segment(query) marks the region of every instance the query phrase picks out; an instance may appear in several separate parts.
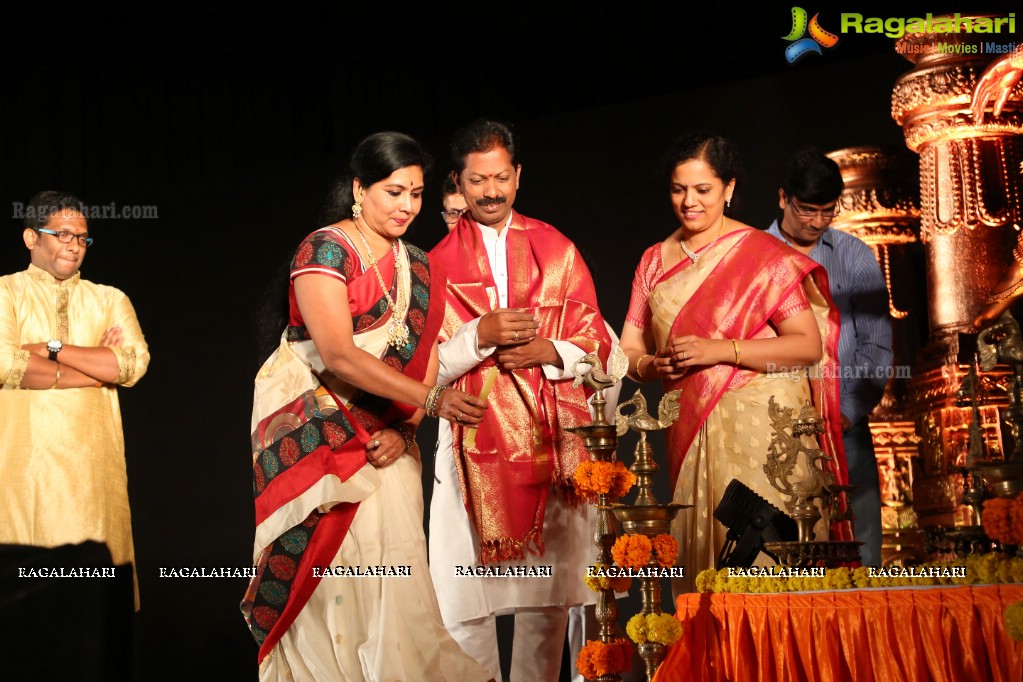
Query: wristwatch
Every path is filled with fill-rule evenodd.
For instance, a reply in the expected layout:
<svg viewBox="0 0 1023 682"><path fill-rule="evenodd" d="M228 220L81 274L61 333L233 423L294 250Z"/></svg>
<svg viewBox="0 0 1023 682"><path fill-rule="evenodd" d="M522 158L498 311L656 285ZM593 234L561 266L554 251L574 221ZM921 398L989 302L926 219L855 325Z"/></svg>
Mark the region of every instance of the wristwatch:
<svg viewBox="0 0 1023 682"><path fill-rule="evenodd" d="M62 350L63 344L60 339L55 339L47 342L46 347L49 354L49 360L56 361L58 353Z"/></svg>

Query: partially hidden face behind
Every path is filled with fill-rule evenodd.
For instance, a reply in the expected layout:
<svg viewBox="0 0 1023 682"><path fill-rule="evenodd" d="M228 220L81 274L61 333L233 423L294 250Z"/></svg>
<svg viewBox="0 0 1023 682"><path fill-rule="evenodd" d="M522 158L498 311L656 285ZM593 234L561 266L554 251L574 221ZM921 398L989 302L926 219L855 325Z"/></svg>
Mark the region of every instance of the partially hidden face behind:
<svg viewBox="0 0 1023 682"><path fill-rule="evenodd" d="M809 247L815 244L829 227L838 210L838 197L833 201L823 204L814 204L802 202L795 197L787 195L784 190L779 189L779 206L783 212L780 228L787 238L800 246Z"/></svg>
<svg viewBox="0 0 1023 682"><path fill-rule="evenodd" d="M485 152L474 152L465 156L465 168L455 180L465 199L469 210L478 223L501 230L512 209L519 184L521 165L513 165L509 151L500 145Z"/></svg>
<svg viewBox="0 0 1023 682"><path fill-rule="evenodd" d="M467 208L467 204L464 196L460 193L446 194L443 199L443 208L444 220L447 226L449 232L455 228L461 215Z"/></svg>
<svg viewBox="0 0 1023 682"><path fill-rule="evenodd" d="M362 206L362 216L365 223L372 231L388 239L394 239L402 236L421 209L424 186L423 171L420 166L407 166L394 171L390 176L364 188L357 177L353 182L353 195Z"/></svg>
<svg viewBox="0 0 1023 682"><path fill-rule="evenodd" d="M24 243L31 253L31 263L61 281L72 278L79 269L84 259L87 247L77 237L88 237L87 221L80 212L69 209L63 209L51 215L48 221L41 229L59 233L69 233L76 236L67 243L63 243L57 235L26 228L23 233Z"/></svg>

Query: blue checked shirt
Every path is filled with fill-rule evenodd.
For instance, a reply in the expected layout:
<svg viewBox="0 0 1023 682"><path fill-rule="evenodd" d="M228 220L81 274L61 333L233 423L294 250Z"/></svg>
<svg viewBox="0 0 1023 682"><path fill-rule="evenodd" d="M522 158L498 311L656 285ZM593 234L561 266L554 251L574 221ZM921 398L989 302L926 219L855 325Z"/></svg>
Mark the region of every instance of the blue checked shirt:
<svg viewBox="0 0 1023 682"><path fill-rule="evenodd" d="M838 355L840 366L840 410L853 425L868 414L880 401L891 374L893 356L891 323L888 302L888 293L884 278L871 248L855 236L833 229L827 229L808 256L827 270L832 297L840 313L841 321ZM777 220L766 231L784 241Z"/></svg>

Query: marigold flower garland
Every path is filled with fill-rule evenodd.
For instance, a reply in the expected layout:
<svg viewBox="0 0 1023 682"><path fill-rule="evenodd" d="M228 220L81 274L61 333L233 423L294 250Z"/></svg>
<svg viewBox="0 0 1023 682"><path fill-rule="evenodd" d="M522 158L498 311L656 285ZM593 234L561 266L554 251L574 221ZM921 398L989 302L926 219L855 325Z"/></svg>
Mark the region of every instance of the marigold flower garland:
<svg viewBox="0 0 1023 682"><path fill-rule="evenodd" d="M597 461L585 460L577 466L573 476L574 486L578 494L593 496L600 494L608 494L614 498L624 497L636 482L636 476L619 461Z"/></svg>
<svg viewBox="0 0 1023 682"><path fill-rule="evenodd" d="M578 655L576 663L577 670L585 679L595 679L601 676L629 671L632 667L633 647L627 638L618 638L607 644L598 640L589 640Z"/></svg>
<svg viewBox="0 0 1023 682"><path fill-rule="evenodd" d="M657 563L663 567L668 567L673 565L677 556L679 548L676 540L668 534L660 534L651 539L644 535L638 534L625 534L618 538L611 550L614 561L620 566L634 570L638 570L646 566L652 558L656 557Z"/></svg>
<svg viewBox="0 0 1023 682"><path fill-rule="evenodd" d="M869 567L849 568L827 568L824 577L728 577L728 569L709 569L702 572L696 577L696 587L699 592L736 593L769 593L858 588L945 585L971 585L1005 583L1023 583L1023 559L996 552L981 555L973 555L952 563L926 563L917 569L965 567L965 577L935 576L908 577L879 575L871 576Z"/></svg>
<svg viewBox="0 0 1023 682"><path fill-rule="evenodd" d="M1023 544L1023 493L1013 499L994 498L983 501L982 525L988 537L993 540L1003 544L1018 545Z"/></svg>
<svg viewBox="0 0 1023 682"><path fill-rule="evenodd" d="M654 642L669 646L675 643L682 636L682 625L673 615L662 613L640 614L632 617L627 623L626 631L630 638L638 644L649 642Z"/></svg>

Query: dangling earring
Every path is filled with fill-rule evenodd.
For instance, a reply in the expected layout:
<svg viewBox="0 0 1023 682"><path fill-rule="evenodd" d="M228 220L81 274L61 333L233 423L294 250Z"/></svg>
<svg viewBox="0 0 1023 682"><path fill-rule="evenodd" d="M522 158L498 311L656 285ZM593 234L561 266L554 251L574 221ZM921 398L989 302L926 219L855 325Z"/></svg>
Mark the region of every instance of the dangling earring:
<svg viewBox="0 0 1023 682"><path fill-rule="evenodd" d="M362 210L361 201L358 199L356 199L352 207L352 214L353 220L357 220L361 216Z"/></svg>
<svg viewBox="0 0 1023 682"><path fill-rule="evenodd" d="M730 208L731 200L729 197L727 200L726 198L726 208Z"/></svg>

